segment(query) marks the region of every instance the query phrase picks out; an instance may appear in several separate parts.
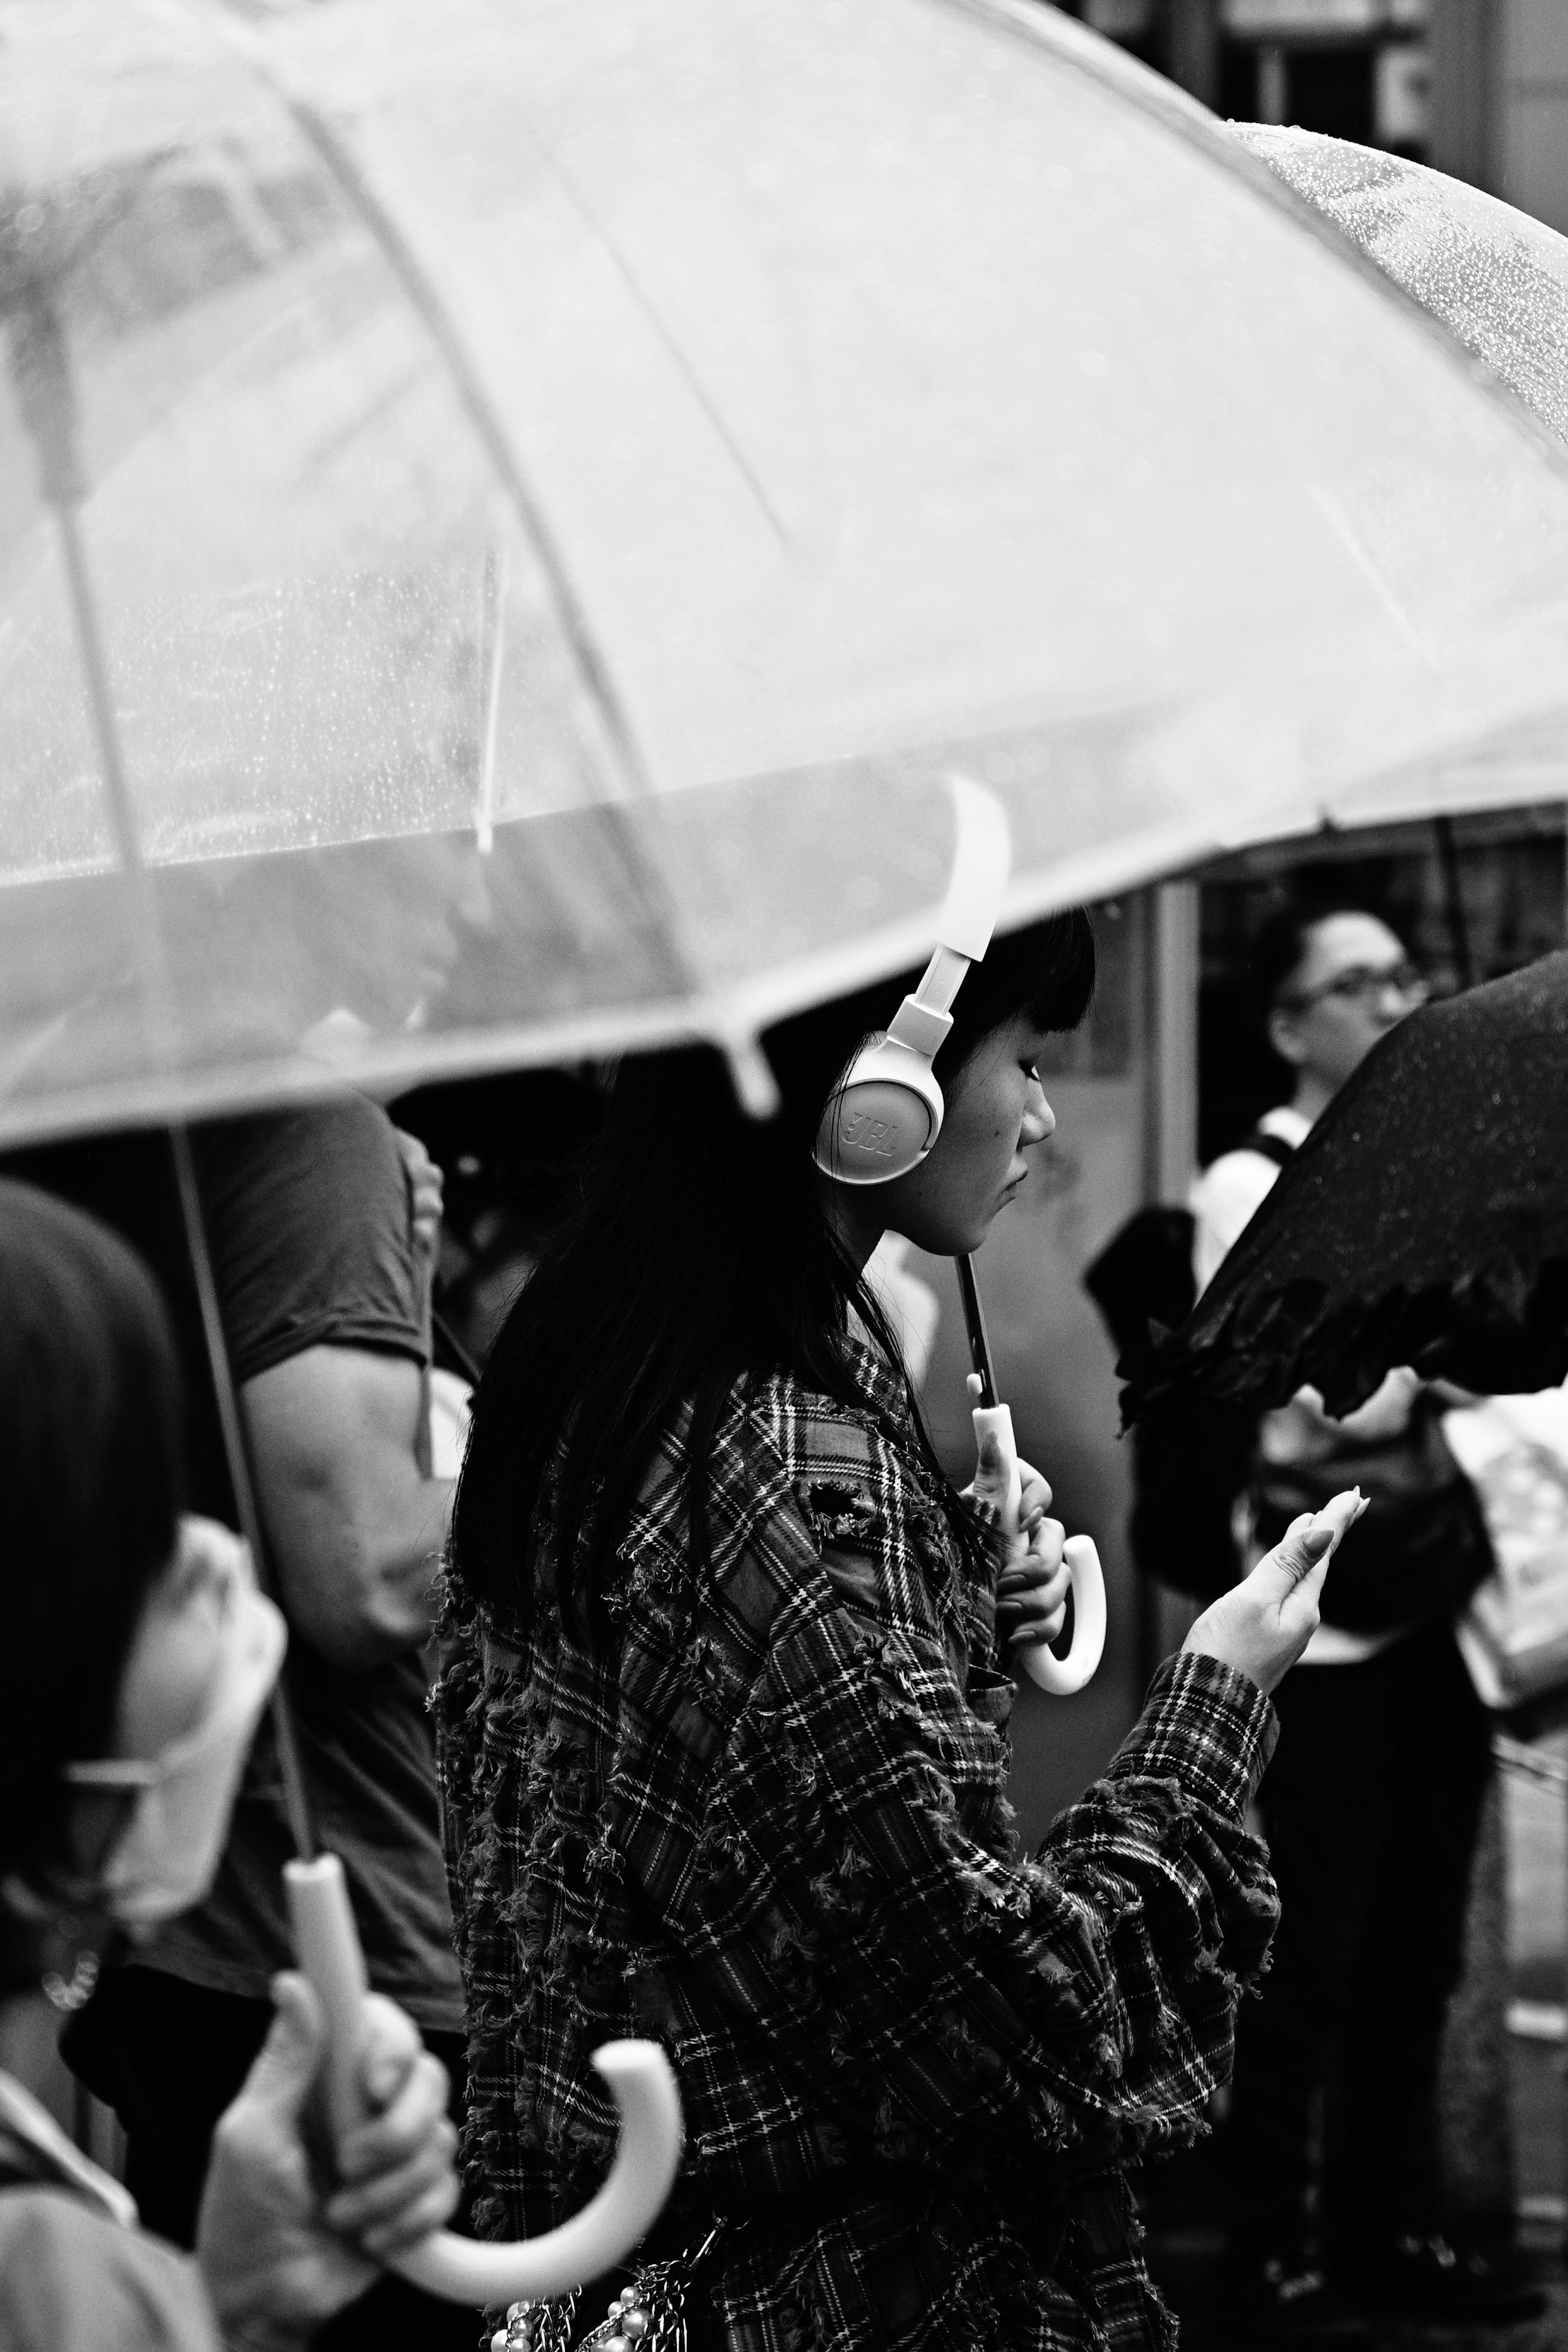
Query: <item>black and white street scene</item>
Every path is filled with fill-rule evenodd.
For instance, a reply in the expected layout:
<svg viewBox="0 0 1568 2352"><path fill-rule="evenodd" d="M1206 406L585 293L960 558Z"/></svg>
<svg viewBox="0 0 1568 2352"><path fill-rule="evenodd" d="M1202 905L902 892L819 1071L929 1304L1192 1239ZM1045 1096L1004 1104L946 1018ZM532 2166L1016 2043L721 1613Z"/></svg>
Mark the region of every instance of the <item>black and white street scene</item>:
<svg viewBox="0 0 1568 2352"><path fill-rule="evenodd" d="M0 0L0 2352L1562 2352L1568 2344L1568 0Z"/></svg>

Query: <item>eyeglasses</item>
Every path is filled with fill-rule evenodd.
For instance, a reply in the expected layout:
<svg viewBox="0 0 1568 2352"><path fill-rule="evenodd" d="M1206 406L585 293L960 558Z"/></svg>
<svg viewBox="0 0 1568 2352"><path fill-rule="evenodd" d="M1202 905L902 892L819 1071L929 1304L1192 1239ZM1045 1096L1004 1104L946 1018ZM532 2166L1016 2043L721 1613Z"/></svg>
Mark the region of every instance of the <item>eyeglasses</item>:
<svg viewBox="0 0 1568 2352"><path fill-rule="evenodd" d="M1364 1007L1387 995L1395 995L1412 1007L1426 1002L1430 992L1428 982L1407 959L1383 967L1350 966L1314 990L1281 998L1281 1009L1301 1013L1331 998Z"/></svg>

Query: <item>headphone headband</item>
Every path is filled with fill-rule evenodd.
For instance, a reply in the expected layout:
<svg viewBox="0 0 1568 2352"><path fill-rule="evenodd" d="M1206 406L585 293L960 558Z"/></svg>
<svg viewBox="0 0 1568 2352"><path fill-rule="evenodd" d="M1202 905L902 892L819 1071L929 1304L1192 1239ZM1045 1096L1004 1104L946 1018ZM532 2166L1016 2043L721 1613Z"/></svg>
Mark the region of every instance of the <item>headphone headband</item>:
<svg viewBox="0 0 1568 2352"><path fill-rule="evenodd" d="M954 803L956 824L954 865L936 925L936 940L968 963L982 960L989 944L1010 874L1011 857L1010 828L1005 806L990 790L956 771L946 780ZM964 973L958 971L946 1003L949 1003Z"/></svg>
<svg viewBox="0 0 1568 2352"><path fill-rule="evenodd" d="M888 1030L865 1042L836 1085L822 1115L814 1149L815 1162L824 1172L853 1184L890 1181L917 1165L935 1144L943 1122L943 1099L931 1065L952 1027L950 1008L970 963L982 959L991 937L1010 869L1010 835L1005 809L992 792L956 772L946 779L954 799L956 831L953 871L936 923L938 943L915 992L904 997Z"/></svg>

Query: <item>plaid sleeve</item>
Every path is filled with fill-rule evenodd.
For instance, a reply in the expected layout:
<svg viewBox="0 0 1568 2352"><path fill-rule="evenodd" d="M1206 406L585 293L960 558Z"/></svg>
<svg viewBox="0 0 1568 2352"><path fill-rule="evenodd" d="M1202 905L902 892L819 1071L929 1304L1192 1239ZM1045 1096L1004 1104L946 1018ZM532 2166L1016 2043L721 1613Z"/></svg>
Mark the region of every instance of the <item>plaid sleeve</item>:
<svg viewBox="0 0 1568 2352"><path fill-rule="evenodd" d="M830 1604L791 1613L736 1731L685 1894L684 1946L733 2013L768 2037L778 2071L831 2126L838 2144L900 2165L999 2176L1021 2156L1076 2148L1101 2163L1189 2127L1228 2066L1237 1944L1260 1958L1273 1916L1261 1853L1234 1823L1231 1841L1206 1832L1202 1806L1175 1783L1138 1784L1129 1800L1109 1783L1037 1864L1009 1857L990 1729L967 1712L938 1646ZM973 1803L981 1779L998 1787L994 1811Z"/></svg>
<svg viewBox="0 0 1568 2352"><path fill-rule="evenodd" d="M1229 2074L1237 1995L1262 1969L1280 1913L1265 1848L1246 1828L1243 1812L1278 1736L1272 1707L1255 1683L1210 1658L1181 1653L1156 1674L1143 1716L1103 1777L1058 1819L1040 1849L1040 1863L1103 1924L1105 1954L1123 1994L1118 2055L1124 2095L1188 2115Z"/></svg>
<svg viewBox="0 0 1568 2352"><path fill-rule="evenodd" d="M1175 1778L1199 1804L1218 1813L1239 1814L1253 1796L1278 1739L1278 1723L1269 1699L1251 1679L1206 1654L1182 1651L1165 1660L1151 1684L1143 1716L1111 1767L1111 1779Z"/></svg>

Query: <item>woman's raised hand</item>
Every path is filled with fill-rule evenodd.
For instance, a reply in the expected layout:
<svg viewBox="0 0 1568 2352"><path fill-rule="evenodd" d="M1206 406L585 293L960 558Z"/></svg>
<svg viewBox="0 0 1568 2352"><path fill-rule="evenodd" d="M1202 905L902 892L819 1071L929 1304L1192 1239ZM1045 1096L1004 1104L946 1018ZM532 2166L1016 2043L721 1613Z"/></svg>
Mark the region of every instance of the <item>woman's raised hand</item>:
<svg viewBox="0 0 1568 2352"><path fill-rule="evenodd" d="M1319 1622L1319 1598L1329 1560L1342 1538L1367 1507L1357 1488L1338 1494L1317 1514L1302 1514L1291 1523L1281 1542L1260 1560L1249 1575L1208 1607L1194 1623L1182 1646L1184 1651L1209 1655L1251 1678L1268 1695L1300 1657Z"/></svg>

